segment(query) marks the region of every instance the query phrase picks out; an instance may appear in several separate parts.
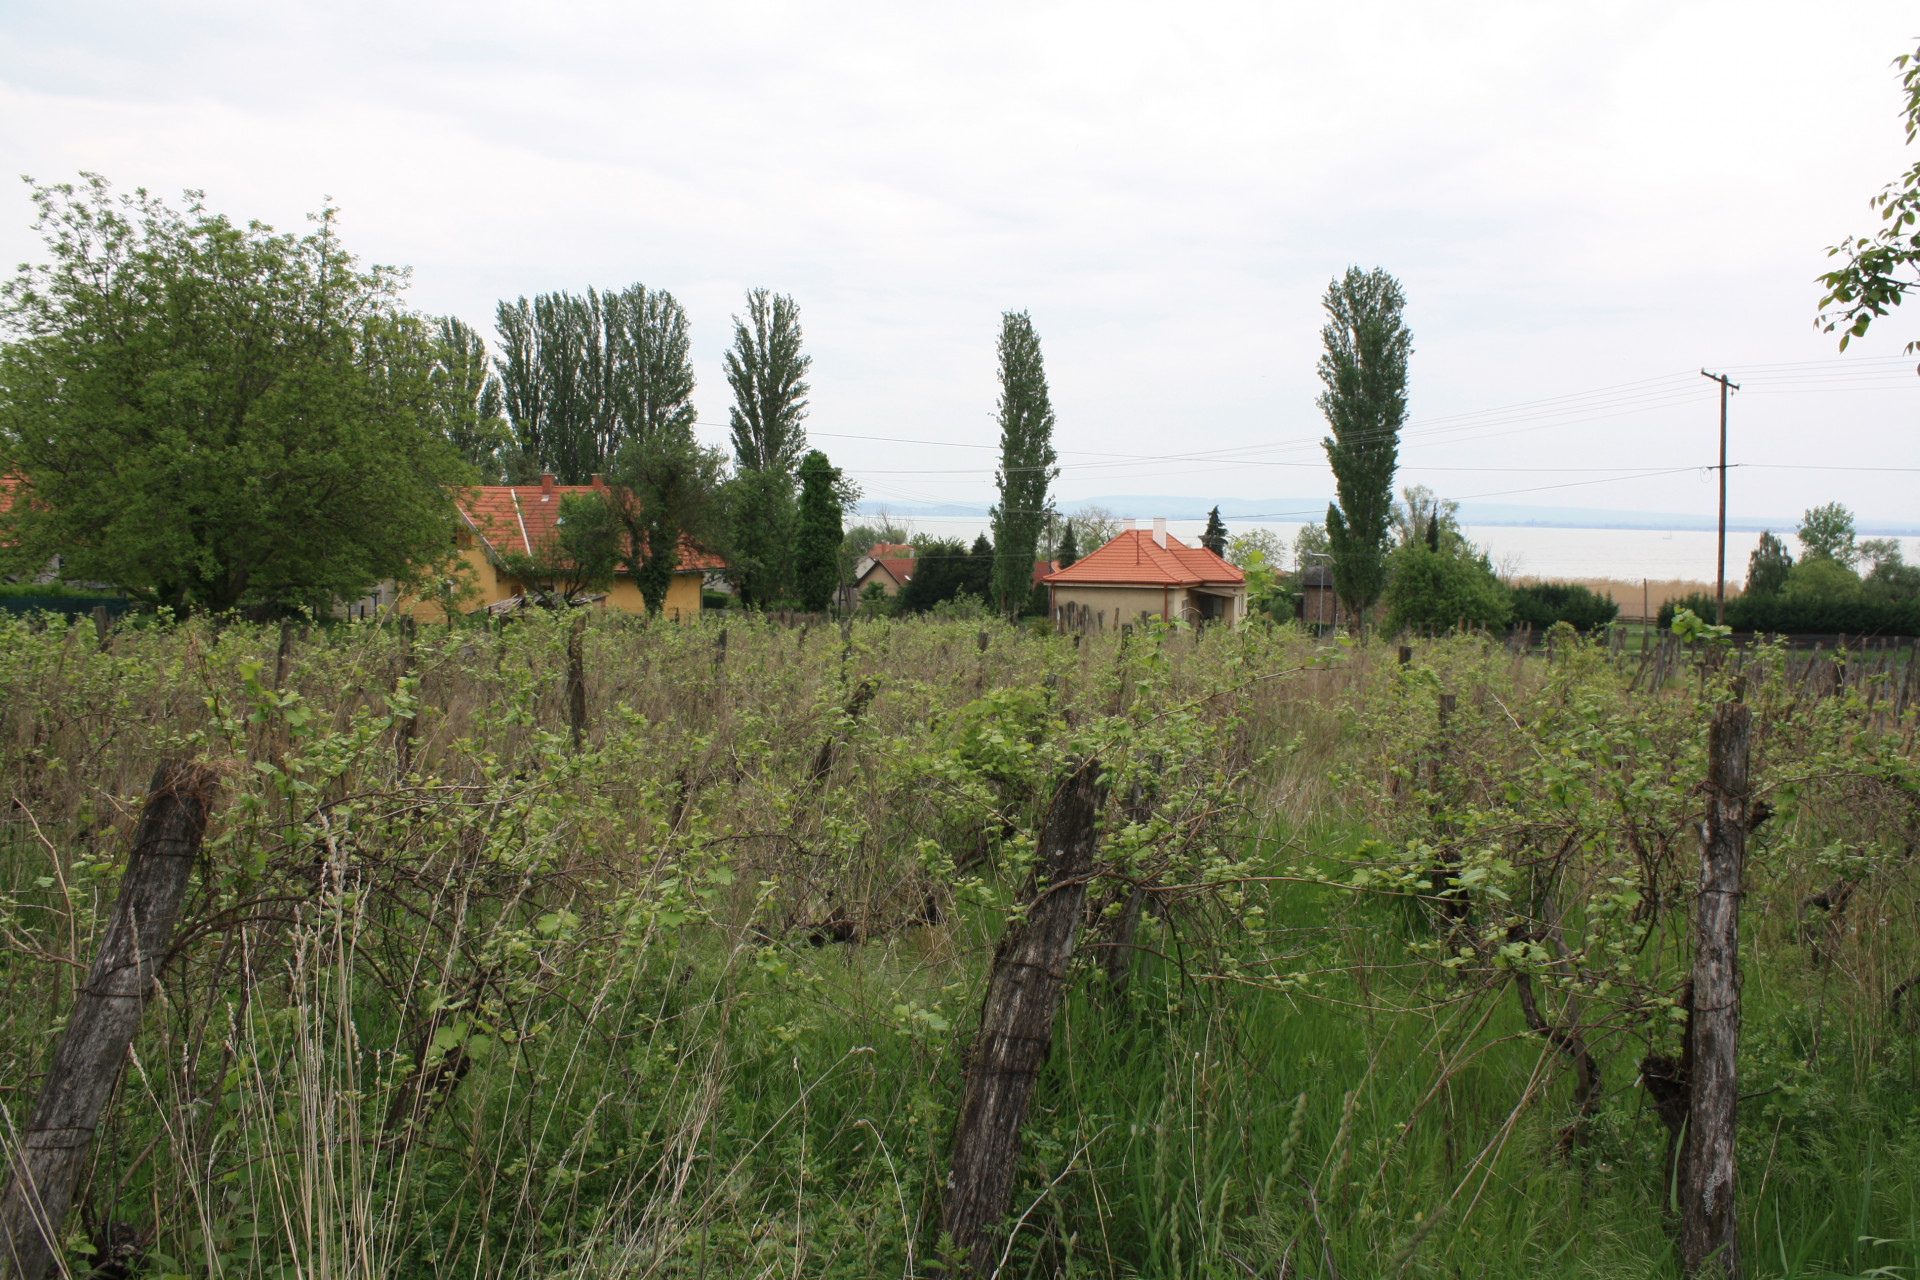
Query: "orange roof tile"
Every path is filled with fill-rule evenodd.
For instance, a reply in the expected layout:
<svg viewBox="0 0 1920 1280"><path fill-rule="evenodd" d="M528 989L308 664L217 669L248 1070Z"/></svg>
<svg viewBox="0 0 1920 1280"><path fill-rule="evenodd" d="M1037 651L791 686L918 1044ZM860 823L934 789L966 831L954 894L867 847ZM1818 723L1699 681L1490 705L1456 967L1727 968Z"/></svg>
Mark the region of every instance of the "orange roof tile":
<svg viewBox="0 0 1920 1280"><path fill-rule="evenodd" d="M1189 547L1168 534L1164 548L1156 544L1150 530L1126 530L1068 567L1046 575L1042 580L1053 586L1090 585L1133 585L1156 586L1241 585L1246 580L1243 572L1203 547Z"/></svg>
<svg viewBox="0 0 1920 1280"><path fill-rule="evenodd" d="M563 497L600 491L604 485L564 485L543 483L538 485L473 487L456 494L459 509L469 525L495 554L532 554L533 548L547 541L557 522ZM725 569L724 561L682 537L680 547L679 572Z"/></svg>
<svg viewBox="0 0 1920 1280"><path fill-rule="evenodd" d="M873 559L868 571L862 578L861 582L870 582L876 572L883 573L893 580L896 586L904 586L913 573L916 560L911 558L890 557Z"/></svg>

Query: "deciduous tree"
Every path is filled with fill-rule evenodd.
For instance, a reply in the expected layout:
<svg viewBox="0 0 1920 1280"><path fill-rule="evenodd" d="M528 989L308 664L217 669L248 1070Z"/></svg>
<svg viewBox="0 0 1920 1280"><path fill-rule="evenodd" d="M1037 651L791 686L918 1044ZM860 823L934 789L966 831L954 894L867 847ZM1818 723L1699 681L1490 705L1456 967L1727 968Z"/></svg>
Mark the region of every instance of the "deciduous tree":
<svg viewBox="0 0 1920 1280"><path fill-rule="evenodd" d="M812 358L803 352L797 305L791 297L756 288L747 294L747 316L734 316L734 345L723 358L726 376L735 398L729 416L736 464L742 470L773 471L791 480L807 445L802 423L807 414L809 386L804 379Z"/></svg>
<svg viewBox="0 0 1920 1280"><path fill-rule="evenodd" d="M568 484L585 483L594 472L605 473L626 443L662 436L690 437L696 412L691 402L695 381L690 360L690 331L684 310L670 293L635 284L622 291L545 294L498 304L495 323L503 349L496 366L515 440L515 457L508 461L518 480L548 470Z"/></svg>
<svg viewBox="0 0 1920 1280"><path fill-rule="evenodd" d="M1763 531L1756 547L1750 556L1746 592L1767 594L1776 593L1784 587L1793 561L1790 553L1783 542L1769 531Z"/></svg>
<svg viewBox="0 0 1920 1280"><path fill-rule="evenodd" d="M1853 515L1842 503L1834 502L1807 510L1796 530L1796 536L1803 548L1805 559L1824 559L1850 566L1857 557Z"/></svg>
<svg viewBox="0 0 1920 1280"><path fill-rule="evenodd" d="M994 544L997 550L991 593L996 608L1009 617L1017 615L1028 603L1038 543L1051 505L1049 486L1058 473L1057 458L1052 442L1054 420L1039 341L1027 312L1004 312L999 344L1001 458L996 477L998 500L991 512Z"/></svg>
<svg viewBox="0 0 1920 1280"><path fill-rule="evenodd" d="M726 459L716 450L701 448L690 435L669 428L626 444L614 465L615 486L609 491L609 501L622 526L621 558L635 582L650 613L660 613L680 563L682 536L701 546L720 541L720 497Z"/></svg>
<svg viewBox="0 0 1920 1280"><path fill-rule="evenodd" d="M1333 433L1323 441L1335 478L1338 498L1328 509L1326 528L1331 550L1335 593L1357 620L1378 600L1385 583L1385 565L1398 434L1406 415L1406 389L1411 336L1403 321L1404 299L1399 283L1384 270L1363 271L1355 267L1331 285L1323 302L1329 319L1322 331L1324 351L1318 366L1324 389L1317 401Z"/></svg>
<svg viewBox="0 0 1920 1280"><path fill-rule="evenodd" d="M10 339L0 354L0 462L21 484L0 524L0 541L31 562L60 552L73 576L110 581L153 603L214 611L318 608L361 595L381 580L425 577L450 555L456 517L450 489L471 475L436 422L433 330L402 306L403 271L362 265L340 244L331 208L316 215L313 231L299 236L210 213L196 191L179 210L143 191L117 197L104 179L89 174L84 184L32 187L49 264L26 270L5 287L4 312Z"/></svg>
<svg viewBox="0 0 1920 1280"><path fill-rule="evenodd" d="M1895 182L1870 199L1869 206L1879 214L1883 226L1873 235L1848 238L1828 250L1828 256L1842 260L1839 266L1819 278L1828 291L1822 298L1818 323L1824 332L1841 332L1840 349L1844 350L1852 338L1866 334L1873 321L1900 305L1909 292L1920 286L1920 162L1916 162ZM1905 95L1906 139L1910 146L1920 134L1920 50L1894 59ZM1920 341L1907 343L1908 354L1920 351Z"/></svg>
<svg viewBox="0 0 1920 1280"><path fill-rule="evenodd" d="M436 358L430 375L433 391L433 415L439 431L485 482L498 482L502 464L501 453L512 437L504 416L500 380L491 367L485 342L477 332L456 317L446 316L435 322Z"/></svg>

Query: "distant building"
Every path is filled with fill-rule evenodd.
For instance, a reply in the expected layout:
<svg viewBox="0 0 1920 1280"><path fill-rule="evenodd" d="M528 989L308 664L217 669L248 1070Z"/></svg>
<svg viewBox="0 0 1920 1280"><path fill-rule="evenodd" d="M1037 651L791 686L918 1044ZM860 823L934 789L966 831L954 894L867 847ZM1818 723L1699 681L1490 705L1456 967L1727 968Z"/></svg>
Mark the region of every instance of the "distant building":
<svg viewBox="0 0 1920 1280"><path fill-rule="evenodd" d="M473 575L469 595L459 606L466 611L510 612L526 603L531 595L554 588L550 581L524 580L520 570L509 567L509 558L523 565L551 547L563 498L606 491L605 482L597 474L590 485L560 485L547 473L538 485L472 487L457 494L460 522L455 546ZM693 616L700 611L703 578L710 572L725 568L723 561L682 538L677 566L662 610L668 617ZM645 599L623 565L597 604L599 608L637 614L645 612ZM438 602L420 599L409 607L413 616L425 622L444 617Z"/></svg>
<svg viewBox="0 0 1920 1280"><path fill-rule="evenodd" d="M1164 519L1155 519L1151 531L1128 528L1066 568L1049 571L1039 578L1049 587L1052 618L1062 628L1103 629L1150 618L1199 623L1237 624L1247 616L1245 573L1205 548L1189 547L1167 533Z"/></svg>
<svg viewBox="0 0 1920 1280"><path fill-rule="evenodd" d="M852 589L856 599L870 584L877 583L890 596L898 594L912 576L915 567L917 551L912 544L876 543L855 565Z"/></svg>
<svg viewBox="0 0 1920 1280"><path fill-rule="evenodd" d="M1296 600L1296 617L1307 625L1331 627L1337 624L1340 616L1340 605L1334 591L1332 574L1328 565L1320 564L1304 568L1299 575L1299 594Z"/></svg>

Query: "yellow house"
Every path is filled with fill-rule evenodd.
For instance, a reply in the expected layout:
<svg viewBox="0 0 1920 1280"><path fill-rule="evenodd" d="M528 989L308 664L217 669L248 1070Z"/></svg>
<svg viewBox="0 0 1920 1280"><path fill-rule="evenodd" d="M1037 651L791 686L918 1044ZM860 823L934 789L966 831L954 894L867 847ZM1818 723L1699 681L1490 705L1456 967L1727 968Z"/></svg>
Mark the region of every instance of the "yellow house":
<svg viewBox="0 0 1920 1280"><path fill-rule="evenodd" d="M508 557L537 559L552 542L563 497L606 491L604 480L596 474L589 485L560 485L547 473L538 485L474 487L457 497L461 524L456 534L456 547L471 576L462 610L504 612L523 600L529 590L551 589L554 583L523 580L507 568ZM692 617L701 609L701 588L706 572L726 567L722 561L682 538L679 561L662 610L669 618ZM636 614L645 612L644 598L631 576L622 567L598 607ZM422 599L411 606L411 614L419 621L442 621L445 615L439 603Z"/></svg>

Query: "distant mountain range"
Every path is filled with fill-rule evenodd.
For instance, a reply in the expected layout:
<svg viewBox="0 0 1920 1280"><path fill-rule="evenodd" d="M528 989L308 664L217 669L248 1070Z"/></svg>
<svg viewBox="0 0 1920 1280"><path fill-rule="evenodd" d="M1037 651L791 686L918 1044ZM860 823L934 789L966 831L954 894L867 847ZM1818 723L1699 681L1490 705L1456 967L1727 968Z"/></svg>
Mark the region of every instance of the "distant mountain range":
<svg viewBox="0 0 1920 1280"><path fill-rule="evenodd" d="M1216 503L1224 520L1262 520L1304 522L1324 518L1327 498L1214 499L1161 495L1110 495L1059 501L1063 515L1087 505L1101 506L1119 517L1131 516L1144 521L1160 516L1172 520L1203 521ZM1713 530L1718 525L1715 514L1631 511L1468 502L1461 504L1460 519L1465 526L1488 526L1671 530ZM862 502L861 515L874 515L883 507L894 516L986 519L987 507L962 504L905 506L889 503ZM1798 516L1755 517L1730 513L1727 529L1744 532L1771 530L1784 536L1798 524ZM1920 522L1857 520L1857 531L1863 536L1920 536Z"/></svg>

